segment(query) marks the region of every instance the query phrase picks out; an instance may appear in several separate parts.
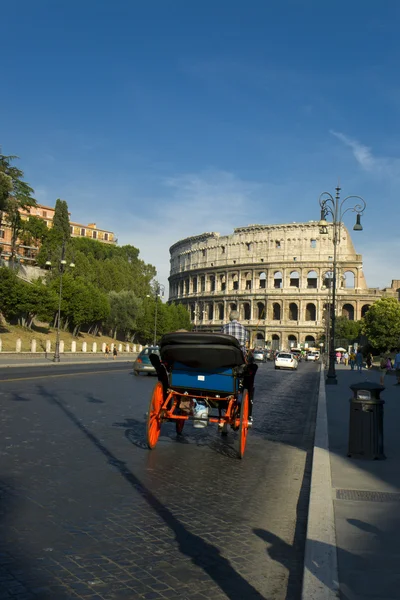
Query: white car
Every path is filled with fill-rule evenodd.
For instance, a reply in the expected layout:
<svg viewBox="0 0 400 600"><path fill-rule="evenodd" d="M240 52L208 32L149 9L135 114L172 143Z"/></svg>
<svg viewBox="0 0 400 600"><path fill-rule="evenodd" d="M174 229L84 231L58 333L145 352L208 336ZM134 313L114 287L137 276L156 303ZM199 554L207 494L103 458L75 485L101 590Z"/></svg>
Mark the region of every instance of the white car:
<svg viewBox="0 0 400 600"><path fill-rule="evenodd" d="M281 352L276 355L275 361L275 369L279 369L284 368L288 369L297 370L298 366L298 362L296 358L292 353Z"/></svg>
<svg viewBox="0 0 400 600"><path fill-rule="evenodd" d="M306 359L308 361L318 361L320 356L318 352L311 352L307 354Z"/></svg>

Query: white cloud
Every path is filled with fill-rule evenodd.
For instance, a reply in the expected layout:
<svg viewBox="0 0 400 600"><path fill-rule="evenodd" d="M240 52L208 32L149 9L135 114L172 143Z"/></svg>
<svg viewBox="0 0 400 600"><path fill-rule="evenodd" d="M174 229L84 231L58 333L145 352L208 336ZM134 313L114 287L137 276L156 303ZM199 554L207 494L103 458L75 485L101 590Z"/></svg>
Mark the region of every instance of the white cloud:
<svg viewBox="0 0 400 600"><path fill-rule="evenodd" d="M164 181L165 195L146 202L152 204L154 208L151 215L143 217L138 213L126 217L123 223L118 223L118 235L120 244L130 243L139 248L143 259L157 266L158 276L165 285L169 274L169 247L180 239L205 232L218 231L221 235L231 233L235 227L254 222L257 218L258 204L253 201L253 196L260 186L252 182L244 181L227 172L211 171L199 174L189 174L170 178ZM265 221L266 214L264 210L261 221Z"/></svg>
<svg viewBox="0 0 400 600"><path fill-rule="evenodd" d="M345 145L351 149L356 160L363 169L368 172L379 175L384 175L397 178L400 174L400 159L389 157L377 157L373 155L371 148L348 136L342 133L332 130L329 132L338 139Z"/></svg>

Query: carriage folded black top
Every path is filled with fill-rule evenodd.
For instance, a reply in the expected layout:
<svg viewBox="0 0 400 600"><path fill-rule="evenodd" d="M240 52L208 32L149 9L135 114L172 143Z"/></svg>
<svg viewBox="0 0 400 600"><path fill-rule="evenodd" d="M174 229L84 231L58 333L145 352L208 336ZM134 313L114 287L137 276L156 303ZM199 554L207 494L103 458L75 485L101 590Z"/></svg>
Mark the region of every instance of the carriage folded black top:
<svg viewBox="0 0 400 600"><path fill-rule="evenodd" d="M229 335L216 333L188 332L176 332L164 335L161 340L160 349L161 359L169 364L180 363L191 368L211 370L226 368L231 368L243 365L245 361L239 342L235 337Z"/></svg>

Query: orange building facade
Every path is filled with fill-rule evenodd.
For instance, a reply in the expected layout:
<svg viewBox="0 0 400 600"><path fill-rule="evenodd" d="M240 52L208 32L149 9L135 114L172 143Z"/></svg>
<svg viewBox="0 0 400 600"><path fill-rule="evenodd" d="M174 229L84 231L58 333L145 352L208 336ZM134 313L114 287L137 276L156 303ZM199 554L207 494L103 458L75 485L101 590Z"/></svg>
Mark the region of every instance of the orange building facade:
<svg viewBox="0 0 400 600"><path fill-rule="evenodd" d="M108 244L116 244L117 240L114 233L108 230L98 228L94 222L86 225L70 221L70 229L71 237L84 237ZM52 228L55 209L56 208L38 204L36 206L20 210L22 220L28 220L32 216L39 218L45 222L48 228ZM0 228L0 236L1 258L7 259L11 256L12 240L12 230L8 223L6 214L3 214L2 224ZM16 258L22 262L34 262L39 249L37 246L25 245L22 240L17 239Z"/></svg>

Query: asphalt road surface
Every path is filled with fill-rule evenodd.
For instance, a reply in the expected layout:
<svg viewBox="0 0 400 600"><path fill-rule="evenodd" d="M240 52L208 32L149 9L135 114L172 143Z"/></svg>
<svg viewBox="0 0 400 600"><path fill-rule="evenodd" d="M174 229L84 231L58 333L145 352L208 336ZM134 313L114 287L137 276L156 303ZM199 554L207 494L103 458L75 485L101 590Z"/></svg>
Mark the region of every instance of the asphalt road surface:
<svg viewBox="0 0 400 600"><path fill-rule="evenodd" d="M310 472L318 380L318 365L301 363L297 372L274 371L272 364L260 365L257 377L253 428L249 433L245 457L238 461L234 448L235 433L221 439L213 425L199 431L186 423L183 436L177 440L174 424L164 424L158 446L150 452L145 445L145 417L155 377L133 377L130 366L111 362L99 365L60 365L50 371L47 367L0 369L0 599L37 600L93 599L165 599L296 600L300 598Z"/></svg>

